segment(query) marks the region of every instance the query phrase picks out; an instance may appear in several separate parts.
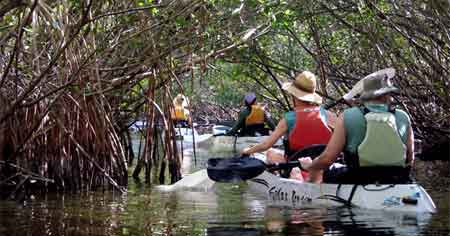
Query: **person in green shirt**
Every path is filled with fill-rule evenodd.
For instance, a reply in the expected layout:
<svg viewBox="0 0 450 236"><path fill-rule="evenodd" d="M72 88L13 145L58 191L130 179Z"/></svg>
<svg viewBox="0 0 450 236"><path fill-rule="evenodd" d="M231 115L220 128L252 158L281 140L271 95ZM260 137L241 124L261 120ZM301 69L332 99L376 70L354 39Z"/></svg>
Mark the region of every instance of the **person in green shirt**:
<svg viewBox="0 0 450 236"><path fill-rule="evenodd" d="M245 106L239 113L237 120L233 126L225 135L229 135L231 136L235 135L244 136L249 136L268 135L270 130L275 130L275 125L268 112L265 111L263 107L256 102L256 97L255 93L247 93L244 98L244 102ZM269 129L265 128L265 124L269 125Z"/></svg>

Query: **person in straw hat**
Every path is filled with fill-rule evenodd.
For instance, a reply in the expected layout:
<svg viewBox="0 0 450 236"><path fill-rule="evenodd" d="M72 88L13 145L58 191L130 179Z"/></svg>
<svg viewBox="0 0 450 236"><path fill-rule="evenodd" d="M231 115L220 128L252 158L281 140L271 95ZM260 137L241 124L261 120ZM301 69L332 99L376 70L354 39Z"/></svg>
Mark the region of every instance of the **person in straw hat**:
<svg viewBox="0 0 450 236"><path fill-rule="evenodd" d="M332 129L335 115L331 112L326 110L321 106L322 100L321 96L316 93L316 78L314 74L308 71L304 71L298 74L293 82L285 82L281 88L291 95L294 109L284 114L283 118L279 122L275 129L270 136L257 145L245 148L241 153L249 155L253 153L260 152L267 150L280 138L284 135L287 139L284 152L280 150L270 149L267 153L267 158L268 164L273 163L282 163L287 161L292 154L301 149L314 144L327 144L332 134ZM306 173L301 173L299 168L295 168L289 173L291 178L302 180L306 177Z"/></svg>
<svg viewBox="0 0 450 236"><path fill-rule="evenodd" d="M267 135L269 134L269 130L274 130L275 125L271 118L270 114L263 109L265 108L256 102L256 93L251 92L244 95L244 102L245 106L239 113L237 121L229 131L224 135L233 135L238 134L241 136L248 136ZM268 128L264 127L267 123Z"/></svg>
<svg viewBox="0 0 450 236"><path fill-rule="evenodd" d="M176 126L187 127L188 127L192 124L190 114L188 108L188 102L187 98L183 95L179 94L174 98L173 103L173 109L171 112L172 119L174 122Z"/></svg>
<svg viewBox="0 0 450 236"><path fill-rule="evenodd" d="M361 107L347 108L338 119L331 139L323 153L312 161L310 158L301 158L300 161L303 168L312 172L326 170L323 178L324 182L352 183L397 183L410 182L409 175L410 168L414 162L414 135L408 114L400 109L392 109L392 95L400 91L392 84L391 79L395 74L395 70L391 73L387 73L383 70L371 74L363 80L363 90L360 97L362 103ZM331 168L337 157L343 150L344 154L344 164L337 168ZM321 182L320 178L312 181Z"/></svg>

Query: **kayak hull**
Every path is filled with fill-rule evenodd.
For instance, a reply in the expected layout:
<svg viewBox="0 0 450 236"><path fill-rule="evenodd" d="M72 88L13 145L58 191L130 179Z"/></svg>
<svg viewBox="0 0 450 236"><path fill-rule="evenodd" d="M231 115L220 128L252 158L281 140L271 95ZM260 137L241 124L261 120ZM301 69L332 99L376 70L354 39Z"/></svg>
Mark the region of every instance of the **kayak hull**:
<svg viewBox="0 0 450 236"><path fill-rule="evenodd" d="M175 129L177 141L178 144L183 146L183 148L190 148L195 144L197 148L202 148L207 149L211 152L240 152L245 148L249 146L257 144L269 136L247 137L223 136L215 136L208 134L199 135L195 129L182 127L181 128L177 127ZM280 140L273 146L282 146L282 141Z"/></svg>
<svg viewBox="0 0 450 236"><path fill-rule="evenodd" d="M426 212L431 213L436 212L436 208L434 203L426 191L419 184L404 184L378 185L374 184L366 185L342 184L318 184L303 182L292 179L281 178L271 173L265 171L256 177L247 181L249 185L250 190L259 194L265 195L271 204L282 206L299 207L305 204L309 204L331 206L340 206L344 205L353 206L370 209L405 212L422 213Z"/></svg>
<svg viewBox="0 0 450 236"><path fill-rule="evenodd" d="M252 145L255 145L261 142L268 137L268 135L248 136L229 136L225 135L231 128L230 126L217 124L212 127L212 132L214 136L208 139L204 142L199 143L201 147L207 147L210 151L215 152L233 152L240 153L243 149ZM282 147L282 140L280 139L272 146L277 147Z"/></svg>

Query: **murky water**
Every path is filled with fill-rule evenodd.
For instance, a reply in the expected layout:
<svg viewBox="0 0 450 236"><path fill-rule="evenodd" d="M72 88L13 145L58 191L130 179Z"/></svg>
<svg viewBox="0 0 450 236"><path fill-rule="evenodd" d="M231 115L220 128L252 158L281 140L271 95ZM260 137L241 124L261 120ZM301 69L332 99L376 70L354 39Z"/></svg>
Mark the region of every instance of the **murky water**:
<svg viewBox="0 0 450 236"><path fill-rule="evenodd" d="M296 209L268 207L264 199L247 191L246 184L217 184L207 192L199 190L168 192L137 183L130 179L129 193L124 195L113 192L92 192L77 194L49 194L45 196L38 196L24 203L0 201L0 235L171 235L218 235L222 236L255 235L423 235L449 235L449 192L430 192L438 208L438 213L434 214L408 215L359 209L339 208L307 208ZM197 149L197 167L187 161L192 158L189 154L185 156L184 171L191 172L204 167L205 159L212 156Z"/></svg>

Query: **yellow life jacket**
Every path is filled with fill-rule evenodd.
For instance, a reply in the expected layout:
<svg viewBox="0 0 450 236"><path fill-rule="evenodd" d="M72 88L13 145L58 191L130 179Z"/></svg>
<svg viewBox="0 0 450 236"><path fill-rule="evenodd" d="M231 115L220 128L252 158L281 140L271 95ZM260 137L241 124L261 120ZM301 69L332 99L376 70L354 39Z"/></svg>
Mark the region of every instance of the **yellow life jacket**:
<svg viewBox="0 0 450 236"><path fill-rule="evenodd" d="M187 113L184 107L180 106L175 106L175 120L180 120L187 121L188 117L187 118Z"/></svg>
<svg viewBox="0 0 450 236"><path fill-rule="evenodd" d="M251 107L251 111L249 115L246 118L245 124L247 125L264 124L264 112L263 108L259 105L252 105Z"/></svg>

